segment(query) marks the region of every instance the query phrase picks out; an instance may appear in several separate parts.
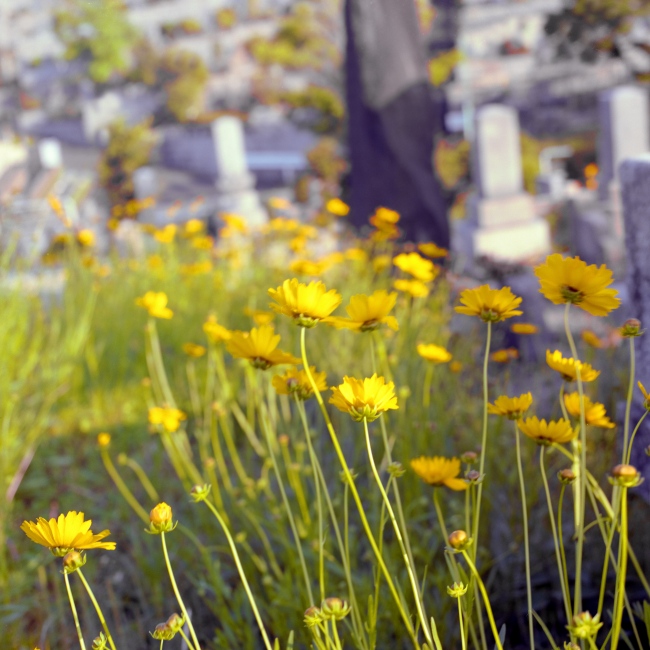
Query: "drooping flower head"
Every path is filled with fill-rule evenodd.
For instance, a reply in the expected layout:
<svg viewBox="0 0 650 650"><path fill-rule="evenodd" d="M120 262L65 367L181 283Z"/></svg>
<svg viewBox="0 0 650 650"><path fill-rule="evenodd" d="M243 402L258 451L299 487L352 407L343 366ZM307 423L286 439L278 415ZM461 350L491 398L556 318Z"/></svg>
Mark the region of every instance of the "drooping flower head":
<svg viewBox="0 0 650 650"><path fill-rule="evenodd" d="M577 380L577 369L580 369L581 382L589 382L593 381L600 375L600 371L596 370L589 364L578 361L572 358L567 358L563 357L561 352L557 350L552 353L547 349L546 356L546 361L550 368L560 373L565 382L569 382Z"/></svg>
<svg viewBox="0 0 650 650"><path fill-rule="evenodd" d="M524 313L517 309L522 302L522 298L515 296L509 287L503 287L497 290L486 284L479 287L462 291L460 298L462 305L455 307L455 312L471 316L477 316L485 322L498 322Z"/></svg>
<svg viewBox="0 0 650 650"><path fill-rule="evenodd" d="M275 312L289 316L301 327L313 327L320 321L327 319L334 310L340 305L342 298L336 290L327 290L323 282L300 283L297 278L285 280L282 285L274 289L269 289L268 293L275 302L269 305Z"/></svg>
<svg viewBox="0 0 650 650"><path fill-rule="evenodd" d="M90 529L93 520L84 520L84 512L69 511L66 515L61 514L56 518L47 519L39 517L36 522L24 521L20 528L34 542L50 549L53 554L59 557L63 557L69 552L74 550L78 551L98 548L108 550L115 550L116 542L105 542L101 541L111 533L107 529L95 535Z"/></svg>
<svg viewBox="0 0 650 650"><path fill-rule="evenodd" d="M294 367L290 367L281 375L275 375L272 379L272 384L278 394L295 395L298 399L303 400L310 398L313 394L312 386L304 369L299 370ZM321 392L327 390L326 372L317 372L315 366L310 366L310 371L318 389Z"/></svg>
<svg viewBox="0 0 650 650"><path fill-rule="evenodd" d="M158 430L162 429L167 432L172 433L178 430L181 422L187 419L186 414L181 410L167 406L161 407L150 407L148 413L148 420L151 425Z"/></svg>
<svg viewBox="0 0 650 650"><path fill-rule="evenodd" d="M532 394L529 392L516 397L510 397L503 395L498 397L493 404L488 404L488 413L507 417L508 419L515 420L520 419L532 404L533 400Z"/></svg>
<svg viewBox="0 0 650 650"><path fill-rule="evenodd" d="M577 437L579 432L577 427L573 428L568 420L563 418L556 421L547 421L534 416L518 422L519 429L527 436L535 440L538 444L549 445L554 443L563 444L569 442Z"/></svg>
<svg viewBox="0 0 650 650"><path fill-rule="evenodd" d="M340 410L349 413L357 422L365 419L370 422L376 419L384 412L391 409L398 409L397 398L394 391L395 386L393 382L386 383L384 377L373 374L373 376L362 380L345 376L342 384L331 389L333 393L329 401Z"/></svg>
<svg viewBox="0 0 650 650"><path fill-rule="evenodd" d="M620 301L616 296L618 292L613 289L607 288L613 281L612 271L605 266L588 265L578 257L566 258L559 254L552 254L540 265L534 271L540 282L540 292L554 304L573 304L595 316L605 316L620 305Z"/></svg>
<svg viewBox="0 0 650 650"><path fill-rule="evenodd" d="M448 363L452 358L452 354L444 347L433 344L418 344L416 349L418 354L424 359L435 364L439 364Z"/></svg>
<svg viewBox="0 0 650 650"><path fill-rule="evenodd" d="M137 298L135 302L138 306L142 307L148 311L149 315L155 318L167 319L171 319L173 315L173 311L167 307L168 298L164 292L147 291L142 297Z"/></svg>
<svg viewBox="0 0 650 650"><path fill-rule="evenodd" d="M329 322L337 328L344 328L362 332L374 331L383 324L396 331L400 328L395 317L390 314L396 302L397 295L394 291L389 294L386 290L378 290L370 295L359 294L351 297L349 304L346 308L349 318L334 318Z"/></svg>
<svg viewBox="0 0 650 650"><path fill-rule="evenodd" d="M414 251L410 253L403 253L393 258L393 264L401 270L409 274L414 278L422 282L429 282L435 279L439 272L439 269L431 261L424 258Z"/></svg>
<svg viewBox="0 0 650 650"><path fill-rule="evenodd" d="M422 456L411 460L410 464L414 472L426 483L433 486L445 486L456 491L461 491L465 490L469 487L469 483L463 479L458 477L461 471L461 462L459 458L431 457Z"/></svg>
<svg viewBox="0 0 650 650"><path fill-rule="evenodd" d="M248 359L253 367L264 370L276 365L288 364L295 365L300 364L300 359L288 353L276 349L280 341L280 335L276 334L273 327L269 325L264 325L257 328L252 328L250 332L236 331L232 332L231 338L226 345L227 349L234 358Z"/></svg>
<svg viewBox="0 0 650 650"><path fill-rule="evenodd" d="M587 396L583 394L585 419L586 424L602 428L611 429L615 427L615 423L607 416L605 407L602 403L594 402ZM578 392L564 394L564 401L567 412L576 418L580 418L580 396Z"/></svg>

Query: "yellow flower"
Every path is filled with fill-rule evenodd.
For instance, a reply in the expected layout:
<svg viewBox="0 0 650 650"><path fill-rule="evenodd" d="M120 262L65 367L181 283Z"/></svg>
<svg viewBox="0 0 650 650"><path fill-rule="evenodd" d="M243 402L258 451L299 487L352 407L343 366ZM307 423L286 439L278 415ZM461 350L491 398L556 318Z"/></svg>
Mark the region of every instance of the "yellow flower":
<svg viewBox="0 0 650 650"><path fill-rule="evenodd" d="M304 259L299 259L292 262L289 268L293 273L315 277L320 276L326 269L326 265L320 261L316 262Z"/></svg>
<svg viewBox="0 0 650 650"><path fill-rule="evenodd" d="M535 273L541 284L540 292L554 304L573 304L595 316L604 316L619 306L620 301L616 296L618 291L606 288L613 282L612 272L605 266L588 265L578 257L564 258L559 254L554 254L547 257L544 263L535 268Z"/></svg>
<svg viewBox="0 0 650 650"><path fill-rule="evenodd" d="M411 460L410 464L415 473L428 484L434 486L446 486L455 491L461 491L465 490L469 487L469 483L463 479L458 478L461 470L461 463L458 458L432 457L426 457L422 457Z"/></svg>
<svg viewBox="0 0 650 650"><path fill-rule="evenodd" d="M76 236L77 242L80 246L88 248L95 246L95 235L93 231L89 229L83 229L78 231Z"/></svg>
<svg viewBox="0 0 650 650"><path fill-rule="evenodd" d="M72 550L86 550L98 548L109 550L115 550L116 542L104 542L100 541L111 533L107 529L95 535L90 529L93 520L84 520L84 512L69 511L66 515L60 514L57 519L53 518L47 520L39 516L36 522L24 521L20 528L34 542L48 548L55 556L62 557Z"/></svg>
<svg viewBox="0 0 650 650"><path fill-rule="evenodd" d="M366 262L368 259L368 255L366 251L361 248L353 247L348 249L344 253L345 259L352 261Z"/></svg>
<svg viewBox="0 0 650 650"><path fill-rule="evenodd" d="M223 326L218 324L216 316L211 314L203 325L203 330L207 337L214 343L218 343L229 340L232 336L232 332Z"/></svg>
<svg viewBox="0 0 650 650"><path fill-rule="evenodd" d="M488 404L488 413L498 415L504 416L512 420L519 419L530 407L533 401L532 394L529 392L516 397L510 397L503 395L498 397L493 404Z"/></svg>
<svg viewBox="0 0 650 650"><path fill-rule="evenodd" d="M433 258L444 258L448 256L448 250L444 248L438 246L433 242L426 242L418 245L418 250L422 253L428 257Z"/></svg>
<svg viewBox="0 0 650 650"><path fill-rule="evenodd" d="M193 343L189 342L182 345L182 349L184 353L191 357L195 358L199 358L205 355L206 351L206 347Z"/></svg>
<svg viewBox="0 0 650 650"><path fill-rule="evenodd" d="M148 291L141 297L136 299L135 304L147 310L150 316L163 319L171 319L173 315L173 311L167 307L168 298L164 292L158 292Z"/></svg>
<svg viewBox="0 0 650 650"><path fill-rule="evenodd" d="M386 383L384 377L373 374L373 376L362 380L345 376L341 385L332 388L332 395L329 402L341 411L349 413L357 422L365 419L370 422L376 419L384 412L390 409L398 409L397 398L394 391L395 386L393 382Z"/></svg>
<svg viewBox="0 0 650 650"><path fill-rule="evenodd" d="M185 264L180 266L180 271L182 275L188 276L192 276L201 275L209 273L212 269L212 263L208 260L201 262L197 262L189 264Z"/></svg>
<svg viewBox="0 0 650 650"><path fill-rule="evenodd" d="M110 445L111 439L111 435L106 432L100 432L97 437L97 442L100 449L105 449Z"/></svg>
<svg viewBox="0 0 650 650"><path fill-rule="evenodd" d="M223 213L219 215L221 219L225 222L226 226L229 230L243 234L246 234L248 231L248 226L244 218L238 215L230 213Z"/></svg>
<svg viewBox="0 0 650 650"><path fill-rule="evenodd" d="M370 295L358 294L351 297L349 304L346 308L349 318L332 318L330 322L338 329L343 328L364 332L377 330L383 323L396 332L399 328L398 323L394 316L389 315L395 304L398 295L393 292L389 294L386 290L378 290Z"/></svg>
<svg viewBox="0 0 650 650"><path fill-rule="evenodd" d="M194 218L195 219L191 219L185 223L183 233L184 236L190 238L196 235L202 234L206 226L202 220Z"/></svg>
<svg viewBox="0 0 650 650"><path fill-rule="evenodd" d="M519 323L513 323L510 327L510 331L516 334L521 335L532 335L538 333L539 330L537 326L531 323L517 322Z"/></svg>
<svg viewBox="0 0 650 650"><path fill-rule="evenodd" d="M417 352L422 358L435 364L440 364L449 362L452 358L452 354L444 347L433 344L417 344Z"/></svg>
<svg viewBox="0 0 650 650"><path fill-rule="evenodd" d="M327 319L334 310L340 305L342 298L336 290L327 290L322 282L311 282L307 285L295 279L286 280L276 289L269 289L268 293L275 302L269 305L275 312L289 316L301 327L314 327L319 321Z"/></svg>
<svg viewBox="0 0 650 650"><path fill-rule="evenodd" d="M431 261L422 257L417 253L414 252L410 253L403 253L393 258L393 264L403 271L408 273L416 279L422 282L429 282L435 279L439 271Z"/></svg>
<svg viewBox="0 0 650 650"><path fill-rule="evenodd" d="M616 427L606 414L605 406L600 403L594 402L584 394L584 408L586 424L602 428L610 429ZM576 418L580 418L580 397L578 392L564 394L564 402L568 413Z"/></svg>
<svg viewBox="0 0 650 650"><path fill-rule="evenodd" d="M580 371L581 379L582 382L589 382L593 381L600 375L600 371L596 370L589 364L578 361L577 362L572 358L564 358L561 352L557 350L552 353L549 349L546 352L546 361L550 368L560 373L565 381L569 382L577 379L577 367Z"/></svg>
<svg viewBox="0 0 650 650"><path fill-rule="evenodd" d="M154 232L153 235L156 240L161 243L169 243L173 242L176 234L177 228L175 224L168 224L163 228Z"/></svg>
<svg viewBox="0 0 650 650"><path fill-rule="evenodd" d="M498 322L514 316L521 315L522 311L517 309L523 299L514 295L509 287L503 287L497 290L486 284L477 288L463 290L460 296L461 306L455 307L455 312L471 316L478 316L485 322Z"/></svg>
<svg viewBox="0 0 650 650"><path fill-rule="evenodd" d="M393 282L393 287L399 291L406 293L415 298L421 297L425 297L429 295L429 289L426 284L418 280L412 280L398 279Z"/></svg>
<svg viewBox="0 0 650 650"><path fill-rule="evenodd" d="M296 365L300 363L299 359L288 353L276 349L280 341L280 335L275 334L273 326L264 325L257 328L253 328L250 332L234 331L231 338L227 344L227 349L234 358L248 359L253 367L265 370L273 366L285 364Z"/></svg>
<svg viewBox="0 0 650 650"><path fill-rule="evenodd" d="M518 428L526 435L534 440L539 444L548 445L554 443L563 444L575 439L578 434L578 427L574 429L569 421L563 418L559 420L547 422L545 419L538 419L537 416L518 421Z"/></svg>
<svg viewBox="0 0 650 650"><path fill-rule="evenodd" d="M490 359L495 362L500 363L507 363L511 361L519 358L519 351L515 348L509 348L505 349L500 349L495 351L490 354Z"/></svg>
<svg viewBox="0 0 650 650"><path fill-rule="evenodd" d="M154 254L147 257L147 264L148 268L152 270L164 267L164 260L160 255Z"/></svg>
<svg viewBox="0 0 650 650"><path fill-rule="evenodd" d="M344 202L338 198L333 198L328 200L326 204L326 210L332 214L336 216L344 217L348 215L350 211L350 207Z"/></svg>
<svg viewBox="0 0 650 650"><path fill-rule="evenodd" d="M375 212L374 215L370 217L369 222L377 228L388 227L393 226L399 222L400 218L400 214L393 210L383 207L378 207Z"/></svg>
<svg viewBox="0 0 650 650"><path fill-rule="evenodd" d="M170 532L177 526L173 521L173 515L171 507L163 501L154 507L150 512L150 527L146 532L153 534L159 534L163 532Z"/></svg>
<svg viewBox="0 0 650 650"><path fill-rule="evenodd" d="M166 406L161 407L150 407L148 413L148 422L155 427L161 427L166 431L171 433L178 430L181 422L187 419L186 413L178 409Z"/></svg>
<svg viewBox="0 0 650 650"><path fill-rule="evenodd" d="M244 314L252 318L255 324L259 326L271 323L275 319L275 314L271 312L264 310L260 310L249 308L248 307L244 309Z"/></svg>
<svg viewBox="0 0 650 650"><path fill-rule="evenodd" d="M299 370L291 366L283 375L275 375L272 379L272 384L278 394L291 395L295 395L301 400L305 400L309 398L314 394L306 372L304 369ZM327 389L326 372L317 372L314 366L310 366L310 371L318 389L321 393Z"/></svg>
<svg viewBox="0 0 650 650"><path fill-rule="evenodd" d="M190 240L191 246L197 249L202 250L208 250L212 249L214 243L212 237L205 235L197 235Z"/></svg>
<svg viewBox="0 0 650 650"><path fill-rule="evenodd" d="M373 269L375 273L380 273L391 265L392 259L390 255L386 254L381 254L373 258L372 263Z"/></svg>
<svg viewBox="0 0 650 650"><path fill-rule="evenodd" d="M599 337L591 330L583 330L581 335L582 340L589 345L597 349L603 348L603 343Z"/></svg>
<svg viewBox="0 0 650 650"><path fill-rule="evenodd" d="M285 210L291 208L292 204L287 198L274 196L268 199L268 205L272 208L278 210Z"/></svg>

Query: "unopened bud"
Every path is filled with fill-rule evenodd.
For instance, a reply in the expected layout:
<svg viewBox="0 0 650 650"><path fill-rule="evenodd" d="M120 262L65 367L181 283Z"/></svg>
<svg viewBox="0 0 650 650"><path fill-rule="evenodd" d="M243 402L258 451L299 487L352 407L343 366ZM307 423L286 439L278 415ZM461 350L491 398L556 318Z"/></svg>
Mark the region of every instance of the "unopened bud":
<svg viewBox="0 0 650 650"><path fill-rule="evenodd" d="M613 467L612 474L610 481L614 484L618 484L619 486L627 488L634 487L640 484L643 480L638 471L634 466L626 464L620 464Z"/></svg>
<svg viewBox="0 0 650 650"><path fill-rule="evenodd" d="M185 618L177 613L172 613L166 621L165 625L169 627L175 634L180 631L183 627L185 623Z"/></svg>
<svg viewBox="0 0 650 650"><path fill-rule="evenodd" d="M163 532L168 532L174 529L176 525L172 520L172 509L168 504L161 502L150 511L150 526L147 532L154 534L159 534Z"/></svg>
<svg viewBox="0 0 650 650"><path fill-rule="evenodd" d="M85 555L75 550L71 550L63 558L63 562L64 572L68 574L72 573L78 569L85 565L87 559Z"/></svg>
<svg viewBox="0 0 650 650"><path fill-rule="evenodd" d="M325 617L337 620L341 620L347 616L350 611L350 605L346 600L336 597L325 598L321 606L322 613Z"/></svg>
<svg viewBox="0 0 650 650"><path fill-rule="evenodd" d="M153 633L150 633L153 638L157 640L166 641L172 640L177 632L173 631L167 623L159 623L156 627Z"/></svg>
<svg viewBox="0 0 650 650"><path fill-rule="evenodd" d="M621 335L626 338L629 338L641 336L644 332L644 330L641 330L641 322L637 319L634 318L626 320L624 324L621 329Z"/></svg>
<svg viewBox="0 0 650 650"><path fill-rule="evenodd" d="M324 619L322 611L317 606L312 606L305 611L304 616L304 622L307 627L313 627L319 625Z"/></svg>
<svg viewBox="0 0 650 650"><path fill-rule="evenodd" d="M454 598L459 598L467 592L468 586L462 583L458 583L454 582L452 586L447 586L447 594Z"/></svg>
<svg viewBox="0 0 650 650"><path fill-rule="evenodd" d="M191 489L190 494L191 497L195 503L203 501L207 498L211 490L211 484L205 484L203 485L196 485Z"/></svg>
<svg viewBox="0 0 650 650"><path fill-rule="evenodd" d="M101 632L93 641L91 646L92 650L108 650L108 641L106 636Z"/></svg>
<svg viewBox="0 0 650 650"><path fill-rule="evenodd" d="M475 470L469 470L466 474L466 479L471 483L476 484L480 482L481 480L481 475L479 471Z"/></svg>
<svg viewBox="0 0 650 650"><path fill-rule="evenodd" d="M470 465L475 463L478 459L478 455L476 452L472 451L466 451L468 452L464 452L461 456L461 460L463 463L470 464Z"/></svg>
<svg viewBox="0 0 650 650"><path fill-rule="evenodd" d="M401 463L396 461L392 461L387 468L389 474L395 478L398 478L404 475L406 471Z"/></svg>
<svg viewBox="0 0 650 650"><path fill-rule="evenodd" d="M456 530L451 533L448 538L448 543L451 548L457 551L462 551L466 549L470 546L472 541L466 531L462 530Z"/></svg>
<svg viewBox="0 0 650 650"><path fill-rule="evenodd" d="M574 471L568 468L560 470L557 475L559 480L562 484L567 485L571 484L575 481L577 477Z"/></svg>

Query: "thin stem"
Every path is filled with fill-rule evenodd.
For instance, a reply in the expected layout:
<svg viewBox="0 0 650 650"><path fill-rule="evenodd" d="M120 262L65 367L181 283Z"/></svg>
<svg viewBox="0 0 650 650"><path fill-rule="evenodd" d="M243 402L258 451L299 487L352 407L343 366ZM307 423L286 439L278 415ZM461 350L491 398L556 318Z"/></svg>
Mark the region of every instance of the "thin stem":
<svg viewBox="0 0 650 650"><path fill-rule="evenodd" d="M461 597L457 598L458 604L458 610L460 630L462 646L462 650L466 650L466 641L463 623L463 618L461 602Z"/></svg>
<svg viewBox="0 0 650 650"><path fill-rule="evenodd" d="M534 635L534 623L532 613L533 609L532 604L532 584L531 579L530 556L528 528L528 521L527 506L524 475L523 470L519 430L516 421L514 423L516 442L516 455L521 497L524 540L525 562L527 596L528 614L529 636L530 648L534 650L535 646Z"/></svg>
<svg viewBox="0 0 650 650"><path fill-rule="evenodd" d="M190 618L182 598L178 589L172 569L166 545L165 532L160 533L164 558L170 579L171 584L178 603L186 620L192 638L193 644L197 650L200 650L200 645L197 638Z"/></svg>
<svg viewBox="0 0 650 650"><path fill-rule="evenodd" d="M488 595L483 582L473 562L468 554L464 549L461 552L477 582L480 591L486 608L486 611L496 646L499 650L503 650L503 648L498 632Z"/></svg>
<svg viewBox="0 0 650 650"><path fill-rule="evenodd" d="M423 386L423 404L424 408L428 408L430 404L431 388L434 370L433 364L429 364L426 369L424 381Z"/></svg>
<svg viewBox="0 0 650 650"><path fill-rule="evenodd" d="M81 580L95 609L105 634L112 650L117 650L108 627L102 611L98 603L90 586L86 580L80 568L77 568L76 572Z"/></svg>
<svg viewBox="0 0 650 650"><path fill-rule="evenodd" d="M249 601L264 641L267 650L273 650L263 623L253 595L251 590L242 565L240 559L233 537L225 521L218 511L210 501L205 500L205 503L215 516L225 534L230 548L243 586Z"/></svg>
<svg viewBox="0 0 650 650"><path fill-rule="evenodd" d="M149 515L136 499L119 474L106 450L102 448L101 453L102 460L107 471L116 486L123 497L141 519L147 524L149 523Z"/></svg>
<svg viewBox="0 0 650 650"><path fill-rule="evenodd" d="M565 613L567 617L567 625L571 625L570 593L567 592L563 578L562 563L559 546L554 514L554 510L549 489L544 461L545 453L545 446L540 446L540 470L542 477L547 503L557 563L559 575L561 582L561 587L565 609Z"/></svg>
<svg viewBox="0 0 650 650"><path fill-rule="evenodd" d="M646 410L639 420L632 434L627 451L627 454L624 463L629 464L631 459L631 455L634 441L637 433L639 430L640 426L650 411Z"/></svg>
<svg viewBox="0 0 650 650"><path fill-rule="evenodd" d="M624 426L624 437L622 455L622 463L629 463L628 441L629 437L630 417L634 388L635 370L635 347L634 343L635 337L631 336L629 339L630 365L630 372L627 395L626 402ZM630 441L630 451L632 446Z"/></svg>
<svg viewBox="0 0 650 650"><path fill-rule="evenodd" d="M80 646L81 650L86 650L86 648L83 637L76 608L72 592L70 586L68 574L66 571L63 572L68 596L74 620Z"/></svg>
<svg viewBox="0 0 650 650"><path fill-rule="evenodd" d="M562 523L563 519L563 499L565 492L566 484L562 483L561 487L558 505L558 538L562 570L562 578L564 582L566 594L570 593L568 573L564 544ZM571 607L571 601L569 597L566 602L569 607L569 615L572 616Z"/></svg>
<svg viewBox="0 0 650 650"><path fill-rule="evenodd" d="M301 328L301 353L304 369L324 418L331 440L340 463L348 486L357 507L363 527L381 570L384 576L408 633L416 649L421 650L411 621L403 605L381 553L378 548L364 510L362 503L352 476L326 408L321 394L309 368L309 364L306 352L305 335L305 328Z"/></svg>
<svg viewBox="0 0 650 650"><path fill-rule="evenodd" d="M124 461L124 464L130 468L137 476L152 502L159 502L160 500L158 493L148 477L145 471L137 461L127 456ZM118 462L120 462L120 458L118 456Z"/></svg>
<svg viewBox="0 0 650 650"><path fill-rule="evenodd" d="M609 564L612 543L617 526L618 512L620 501L620 495L618 486L615 485L613 489L612 499L614 506L614 517L610 523L610 529L606 539L606 545L604 561L601 577L601 583L597 611L602 617L607 578L607 571Z"/></svg>
<svg viewBox="0 0 650 650"><path fill-rule="evenodd" d="M625 590L627 567L628 518L627 497L627 487L621 486L621 525L619 541L619 547L617 567L617 579L615 591L615 596L613 616L611 644L611 650L616 650L620 638Z"/></svg>

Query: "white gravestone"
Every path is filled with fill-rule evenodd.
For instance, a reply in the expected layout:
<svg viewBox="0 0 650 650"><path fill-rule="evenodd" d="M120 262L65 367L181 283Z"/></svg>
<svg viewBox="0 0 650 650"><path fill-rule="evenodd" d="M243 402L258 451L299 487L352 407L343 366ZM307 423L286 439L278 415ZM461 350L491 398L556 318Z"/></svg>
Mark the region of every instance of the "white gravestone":
<svg viewBox="0 0 650 650"><path fill-rule="evenodd" d="M245 218L250 225L260 225L266 222L267 216L260 202L259 197L255 189L255 179L248 169L246 158L243 125L239 118L232 116L225 116L217 119L212 123L212 133L218 172L217 188L220 194L219 205L221 211L235 213Z"/></svg>
<svg viewBox="0 0 650 650"><path fill-rule="evenodd" d="M474 256L485 256L499 261L516 262L544 255L550 250L550 230L547 222L537 216L533 197L524 191L519 124L516 110L508 106L492 104L483 107L477 112L473 156L474 175L478 186L478 193L470 203L470 218L472 223L471 252Z"/></svg>
<svg viewBox="0 0 650 650"><path fill-rule="evenodd" d="M43 169L57 169L62 167L63 163L61 145L57 139L51 138L44 138L38 144L38 154L40 165Z"/></svg>
<svg viewBox="0 0 650 650"><path fill-rule="evenodd" d="M122 115L122 102L119 96L113 92L109 92L98 98L86 101L83 106L82 111L82 120L84 135L87 140L94 144L99 143L104 144L108 138L108 126Z"/></svg>

